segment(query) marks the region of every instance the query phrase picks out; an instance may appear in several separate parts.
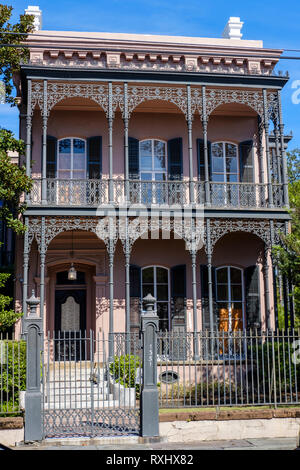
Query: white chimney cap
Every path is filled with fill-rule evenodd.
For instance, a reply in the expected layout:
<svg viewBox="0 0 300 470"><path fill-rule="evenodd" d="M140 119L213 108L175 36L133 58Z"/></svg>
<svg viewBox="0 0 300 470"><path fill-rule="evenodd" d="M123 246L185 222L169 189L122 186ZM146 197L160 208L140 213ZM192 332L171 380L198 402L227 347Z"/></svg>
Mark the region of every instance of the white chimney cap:
<svg viewBox="0 0 300 470"><path fill-rule="evenodd" d="M34 30L37 31L41 30L42 26L42 12L39 7L40 6L28 6L26 10L25 8L25 14L34 16L34 21L33 26L34 24Z"/></svg>
<svg viewBox="0 0 300 470"><path fill-rule="evenodd" d="M241 22L239 17L230 17L224 29L223 34L222 33L223 38L234 39L241 39L242 36L241 31L244 22Z"/></svg>

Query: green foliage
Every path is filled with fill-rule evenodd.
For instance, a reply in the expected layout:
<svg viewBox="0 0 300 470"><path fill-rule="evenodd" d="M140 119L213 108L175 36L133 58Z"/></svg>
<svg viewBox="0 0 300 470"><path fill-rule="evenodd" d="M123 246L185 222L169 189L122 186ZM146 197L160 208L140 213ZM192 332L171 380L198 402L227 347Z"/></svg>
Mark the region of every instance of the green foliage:
<svg viewBox="0 0 300 470"><path fill-rule="evenodd" d="M22 312L18 313L9 307L11 306L12 298L6 295L0 294L0 333L6 332L23 314ZM0 289L4 288L6 282L11 275L10 273L0 273Z"/></svg>
<svg viewBox="0 0 300 470"><path fill-rule="evenodd" d="M136 379L137 369L142 368L142 362L139 356L131 355L128 354L124 356L115 356L113 361L110 365L110 372L113 378L119 383L127 388L132 388L138 386L136 383Z"/></svg>
<svg viewBox="0 0 300 470"><path fill-rule="evenodd" d="M32 184L31 180L26 175L25 168L21 168L11 162L8 152L10 150L16 150L22 153L24 149L24 143L21 141L14 138L11 132L4 129L0 129L0 199L2 202L0 209L0 219L4 221L9 228L13 229L16 233L20 234L24 233L25 227L19 218L19 214L23 214L26 208L26 203L19 201L23 193L30 191Z"/></svg>
<svg viewBox="0 0 300 470"><path fill-rule="evenodd" d="M22 45L27 36L27 34L33 31L33 23L34 17L31 15L20 15L20 19L18 23L12 24L9 22L12 14L13 7L8 5L0 4L0 45L3 45L0 49L0 78L4 81L6 89L6 101L14 106L16 103L16 99L12 96L13 86L12 82L13 76L19 69L21 61L27 62L29 58L29 53L28 48L22 47L11 47L14 45Z"/></svg>
<svg viewBox="0 0 300 470"><path fill-rule="evenodd" d="M287 235L281 234L282 245L273 247L273 253L274 257L277 261L280 272L289 280L293 287L292 295L294 300L295 310L295 327L300 327L300 149L295 149L290 152L287 152L287 161L289 184L289 193L291 224L291 232Z"/></svg>
<svg viewBox="0 0 300 470"><path fill-rule="evenodd" d="M18 413L19 407L19 401L20 391L24 391L26 388L26 341L13 341L5 340L0 342L1 346L0 359L1 359L0 368L0 395L1 399L0 404L0 411L1 415L5 414Z"/></svg>

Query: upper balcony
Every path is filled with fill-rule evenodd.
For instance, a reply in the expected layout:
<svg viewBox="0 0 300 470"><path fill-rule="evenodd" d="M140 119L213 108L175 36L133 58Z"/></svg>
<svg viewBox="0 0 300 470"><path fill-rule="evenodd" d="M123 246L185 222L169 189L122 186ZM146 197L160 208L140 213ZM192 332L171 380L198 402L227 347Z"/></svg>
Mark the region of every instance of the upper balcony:
<svg viewBox="0 0 300 470"><path fill-rule="evenodd" d="M193 201L198 205L205 207L220 209L261 209L284 208L283 184L271 184L271 197L270 196L270 188L267 184L253 183L235 183L209 182L209 196L207 201L204 182L197 181L193 182L185 181L163 181L129 180L127 185L124 179L113 179L110 183L109 179L61 179L49 178L45 180L46 190L46 199L43 205L50 207L64 207L97 208L107 205L121 206L126 203L138 207L184 207ZM34 179L29 201L29 206L40 206L42 202L42 179Z"/></svg>

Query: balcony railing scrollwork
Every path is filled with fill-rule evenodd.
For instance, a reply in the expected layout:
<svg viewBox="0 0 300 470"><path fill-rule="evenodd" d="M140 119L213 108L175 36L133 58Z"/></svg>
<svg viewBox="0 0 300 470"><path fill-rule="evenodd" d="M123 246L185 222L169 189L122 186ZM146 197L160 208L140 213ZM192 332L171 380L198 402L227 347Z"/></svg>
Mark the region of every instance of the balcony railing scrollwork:
<svg viewBox="0 0 300 470"><path fill-rule="evenodd" d="M210 202L209 206L213 208L242 208L247 209L270 208L279 208L284 207L283 185L278 184L272 184L273 204L269 204L269 189L267 184L249 183L229 183L209 182ZM96 207L109 203L109 191L110 181L106 179L46 179L47 206L65 206ZM176 205L183 206L190 202L190 186L188 181L154 181L130 180L127 185L128 203L146 206L157 205L172 206ZM112 179L113 204L123 204L126 200L126 184L124 179ZM30 206L42 205L42 179L34 179L30 197ZM205 198L205 182L194 182L195 202L200 205L207 206Z"/></svg>

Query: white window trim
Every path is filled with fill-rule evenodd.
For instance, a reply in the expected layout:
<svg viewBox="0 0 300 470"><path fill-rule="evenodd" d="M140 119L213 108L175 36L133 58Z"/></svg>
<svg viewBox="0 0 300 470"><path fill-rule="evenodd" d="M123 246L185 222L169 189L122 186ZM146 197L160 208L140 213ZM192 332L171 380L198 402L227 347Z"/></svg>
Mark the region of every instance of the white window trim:
<svg viewBox="0 0 300 470"><path fill-rule="evenodd" d="M240 182L240 172L239 151L239 146L236 142L228 141L224 140L226 141L217 141L211 142L211 147L215 144L222 144L223 150L223 161L224 169L223 173L219 172L213 172L212 163L213 154L211 149L211 175L216 174L226 176L230 174L237 174L237 180L236 184ZM237 160L237 173L227 173L226 168L226 159L225 144L230 144L235 146L237 151L236 150ZM227 181L223 181L224 184L225 183L232 183L234 182ZM219 183L221 184L222 182L219 182L213 181L213 183Z"/></svg>
<svg viewBox="0 0 300 470"><path fill-rule="evenodd" d="M241 272L242 297L242 301L232 301L235 302L241 302L242 304L242 312L243 330L245 327L245 320L246 322L245 313L245 293L244 288L245 290L244 281L244 269L237 266L231 265L223 265L225 266L220 266L215 269L215 274L216 296L216 300L217 304L223 302L221 303L226 303L228 304L229 307L228 312L228 317L229 331L231 331L231 303L232 305L231 296L231 289L229 289L229 284L231 288L231 285L230 268L232 268L240 270ZM217 278L217 271L226 268L227 268L228 280L230 279L230 285L227 281L228 298L227 302L226 301L218 300L218 292L217 285L218 287Z"/></svg>
<svg viewBox="0 0 300 470"><path fill-rule="evenodd" d="M166 182L168 179L168 160L167 149L168 151L167 145L167 141L163 140L164 139L157 138L153 137L155 138L146 138L139 141L139 166L140 170L139 171L140 175L139 175L141 180L141 174L144 173L151 173L152 177L151 181L156 181L153 177L156 173L159 174L157 173L165 174L166 176ZM155 170L154 167L154 152L153 154L154 147L153 143L154 141L158 141L164 143L165 147L165 171L163 170ZM141 156L140 147L142 142L146 142L147 141L151 141L152 151L152 169L150 170L142 170L141 167Z"/></svg>
<svg viewBox="0 0 300 470"><path fill-rule="evenodd" d="M59 166L59 160L60 156L59 147L59 142L64 141L62 140L70 139L71 141L71 167L69 170L70 171L72 176L69 180L83 180L87 179L87 139L81 138L83 137L72 136L68 136L57 140L57 160L56 177L58 180L58 172L60 171ZM81 170L84 171L85 177L83 178L73 178L73 154L74 156L73 149L73 140L76 139L81 140L85 142L85 168Z"/></svg>

